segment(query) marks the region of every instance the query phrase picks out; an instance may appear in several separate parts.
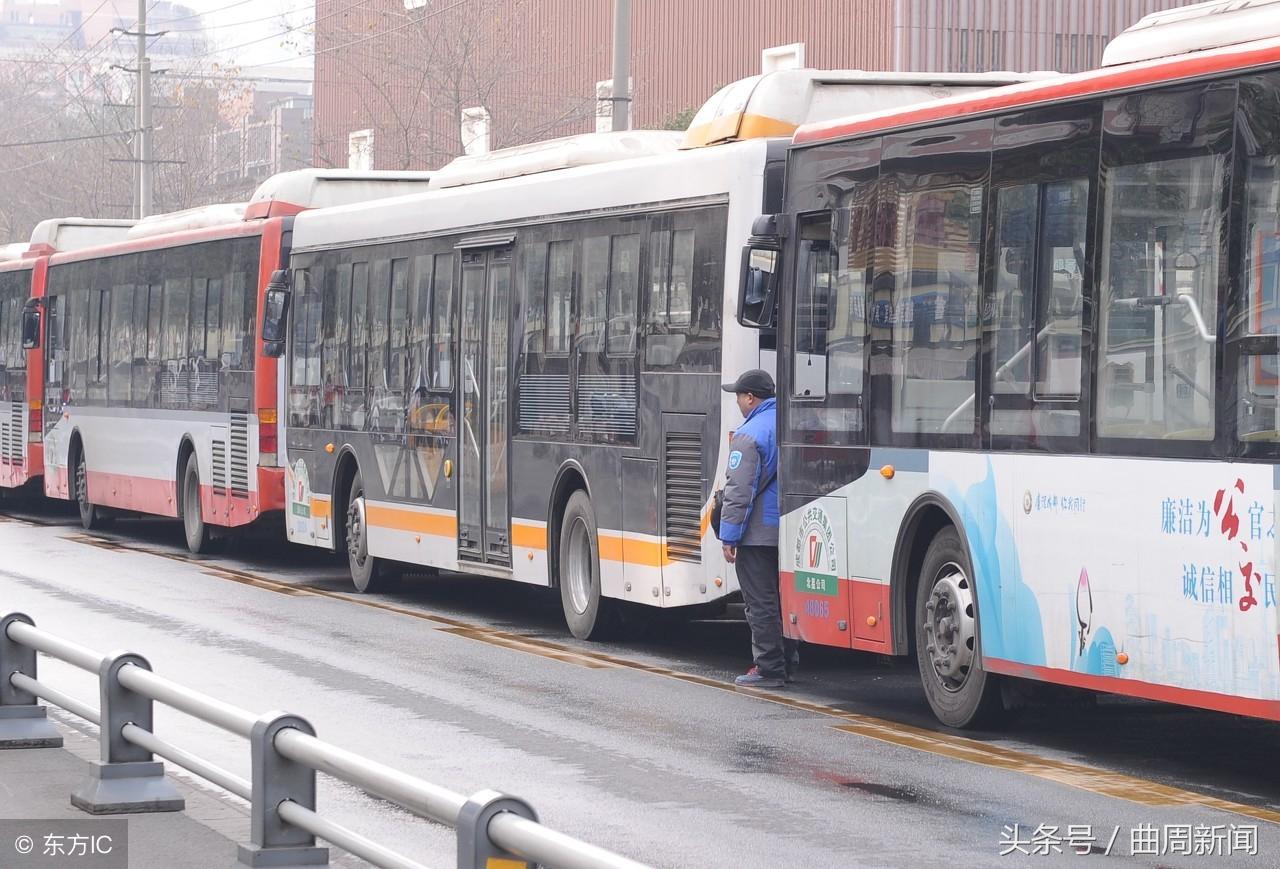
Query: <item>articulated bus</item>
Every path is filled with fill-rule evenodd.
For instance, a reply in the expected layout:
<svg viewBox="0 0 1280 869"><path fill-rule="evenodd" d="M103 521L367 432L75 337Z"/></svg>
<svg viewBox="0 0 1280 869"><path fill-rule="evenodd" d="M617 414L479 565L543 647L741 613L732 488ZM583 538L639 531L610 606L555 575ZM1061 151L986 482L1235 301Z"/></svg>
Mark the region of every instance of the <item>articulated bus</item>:
<svg viewBox="0 0 1280 869"><path fill-rule="evenodd" d="M212 206L143 219L121 243L51 255L42 307L44 326L44 486L47 496L77 501L83 527L90 529L117 510L182 518L189 548L197 553L210 546L215 529L242 526L283 507L283 473L277 465L276 361L255 351L255 330L265 289L287 263L292 217L303 209L402 193L426 183L426 173L366 173L302 170L268 178L247 204Z"/></svg>
<svg viewBox="0 0 1280 869"><path fill-rule="evenodd" d="M33 301L43 297L48 255L57 250L71 250L122 239L132 220L66 218L46 220L35 226L29 243L10 244L0 255L0 493L36 485L43 473L42 422L43 370L39 353L28 355L25 348L31 343L30 336L24 336L24 317L29 317Z"/></svg>
<svg viewBox="0 0 1280 869"><path fill-rule="evenodd" d="M948 726L978 726L1027 696L1031 680L1280 720L1275 518L1280 477L1280 49L1279 4L1222 3L1151 16L1111 43L1101 70L801 128L788 155L783 212L758 222L750 259L782 265L779 334L783 620L789 635L809 642L916 658L931 709Z"/></svg>
<svg viewBox="0 0 1280 869"><path fill-rule="evenodd" d="M941 76L797 70L753 78L725 88L694 118L684 144L660 131L593 134L460 159L436 174L426 194L302 214L295 222L289 351L282 393L288 536L291 541L346 552L357 589L370 591L396 576L404 563L559 587L567 623L576 637L599 637L620 621L620 602L656 607L716 606L737 587L708 526L708 501L728 434L737 421L732 400L719 390L723 372L772 365L772 350L723 312L726 300L737 300L738 257L753 216L779 196L783 138L805 117L830 116L854 106L885 107L1014 80L1010 75Z"/></svg>

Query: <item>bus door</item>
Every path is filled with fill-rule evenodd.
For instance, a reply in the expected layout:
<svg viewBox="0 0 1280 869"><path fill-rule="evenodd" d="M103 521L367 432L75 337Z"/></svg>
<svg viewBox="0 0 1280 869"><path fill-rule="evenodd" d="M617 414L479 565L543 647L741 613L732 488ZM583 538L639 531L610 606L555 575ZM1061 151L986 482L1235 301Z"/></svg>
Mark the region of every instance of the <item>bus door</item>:
<svg viewBox="0 0 1280 869"><path fill-rule="evenodd" d="M460 331L461 335L460 444L460 479L458 513L458 551L460 560L510 566L510 520L508 464L510 433L508 383L512 247L510 238L484 246L462 246Z"/></svg>

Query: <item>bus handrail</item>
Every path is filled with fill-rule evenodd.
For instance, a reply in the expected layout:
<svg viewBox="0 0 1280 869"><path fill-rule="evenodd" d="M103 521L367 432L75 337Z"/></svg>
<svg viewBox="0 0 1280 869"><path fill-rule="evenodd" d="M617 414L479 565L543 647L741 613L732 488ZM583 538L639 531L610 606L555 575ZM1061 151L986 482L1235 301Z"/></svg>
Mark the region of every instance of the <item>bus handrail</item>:
<svg viewBox="0 0 1280 869"><path fill-rule="evenodd" d="M239 846L239 862L254 865L324 864L329 849L315 846L317 837L342 848L376 866L391 869L425 869L424 865L315 812L315 779L319 771L457 831L457 869L478 869L494 861L529 862L552 869L647 869L643 864L543 826L528 802L487 789L467 797L318 738L307 720L280 711L257 715L153 673L145 658L125 651L105 655L35 627L30 616L14 612L0 618L0 748L61 746L62 738L36 700L43 700L98 725L102 760L95 764L93 779L70 796L74 806L95 814L182 810L186 803L166 778L156 755L250 802L250 843ZM252 779L244 779L158 736L151 725L155 702L250 740ZM99 710L38 680L37 652L99 675Z"/></svg>

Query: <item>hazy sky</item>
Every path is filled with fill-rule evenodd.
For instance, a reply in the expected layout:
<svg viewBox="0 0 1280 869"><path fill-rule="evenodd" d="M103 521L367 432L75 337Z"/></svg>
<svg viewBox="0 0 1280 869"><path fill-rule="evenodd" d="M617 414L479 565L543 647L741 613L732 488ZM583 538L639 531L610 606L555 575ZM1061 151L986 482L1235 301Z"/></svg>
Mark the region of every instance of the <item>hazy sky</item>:
<svg viewBox="0 0 1280 869"><path fill-rule="evenodd" d="M296 65L311 65L312 30L315 14L314 0L176 0L202 14L200 22L217 49L211 60L248 67L277 62ZM106 0L122 16L131 18L136 14L137 0ZM190 27L195 21L175 22L174 30ZM354 4L360 0L341 0L345 4ZM92 3L86 10L92 10L98 4Z"/></svg>

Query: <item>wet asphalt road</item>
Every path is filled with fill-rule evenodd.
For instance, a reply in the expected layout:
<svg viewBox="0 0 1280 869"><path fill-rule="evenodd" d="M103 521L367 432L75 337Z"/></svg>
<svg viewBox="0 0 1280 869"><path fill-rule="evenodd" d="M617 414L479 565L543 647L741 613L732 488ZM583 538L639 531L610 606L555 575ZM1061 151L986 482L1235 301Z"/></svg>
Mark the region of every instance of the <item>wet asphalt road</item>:
<svg viewBox="0 0 1280 869"><path fill-rule="evenodd" d="M800 681L784 692L734 691L725 684L748 664L748 632L741 620L655 621L644 632L605 645L575 641L562 626L556 592L470 577L411 578L393 595L357 596L333 556L263 537L235 542L215 558L189 558L176 522L120 519L107 533L88 535L58 506L7 503L0 521L0 609L27 611L39 626L104 652L124 647L148 657L156 671L257 713L282 708L309 718L321 737L463 793L491 787L526 798L554 828L660 867L1007 866L1122 864L1129 866L1280 866L1280 783L1276 724L1150 703L1104 699L1094 705L1041 702L1001 732L960 734L938 727L929 714L911 661L806 647ZM321 778L321 811L429 865L453 865L453 833L344 785ZM249 773L246 743L173 711L157 710L157 733L243 777ZM1258 856L1134 853L1133 831L1148 823L1178 851L1178 834L1188 826L1209 849L1228 850L1204 830L1256 827ZM96 682L69 666L42 661L41 678L96 706ZM1049 854L1000 853L1026 841L1039 824L1058 829L1039 841ZM1094 852L1076 856L1066 840L1070 824Z"/></svg>

